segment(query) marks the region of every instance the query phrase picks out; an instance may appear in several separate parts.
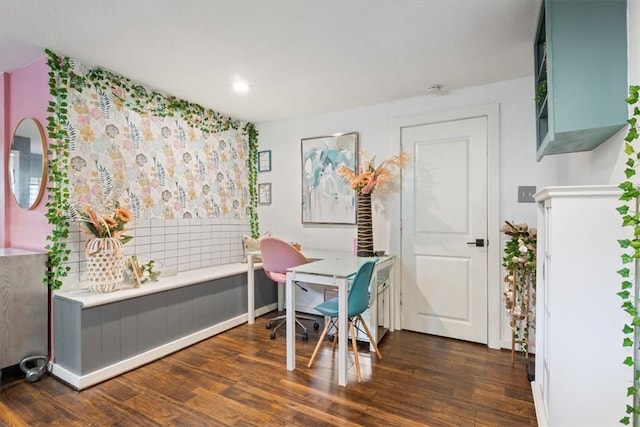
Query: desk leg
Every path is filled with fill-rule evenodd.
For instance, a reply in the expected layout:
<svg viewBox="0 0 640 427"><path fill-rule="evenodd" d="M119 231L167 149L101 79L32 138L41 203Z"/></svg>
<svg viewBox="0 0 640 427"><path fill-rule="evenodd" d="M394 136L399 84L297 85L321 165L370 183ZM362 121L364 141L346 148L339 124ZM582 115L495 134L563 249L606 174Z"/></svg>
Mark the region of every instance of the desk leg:
<svg viewBox="0 0 640 427"><path fill-rule="evenodd" d="M287 362L287 369L291 371L295 369L296 365L295 358L295 332L296 328L295 315L295 293L293 281L293 277L294 273L287 271L286 278L286 336Z"/></svg>
<svg viewBox="0 0 640 427"><path fill-rule="evenodd" d="M389 327L389 331L393 332L395 328L395 319L396 313L395 306L396 308L395 274L395 257L394 260L389 268L389 284L388 282L389 290L390 308Z"/></svg>
<svg viewBox="0 0 640 427"><path fill-rule="evenodd" d="M253 324L255 320L255 300L254 296L255 290L255 279L254 262L253 255L249 254L247 257L247 263L248 267L247 274L247 284L248 306L248 324Z"/></svg>
<svg viewBox="0 0 640 427"><path fill-rule="evenodd" d="M347 358L348 332L347 325L347 289L348 283L345 278L335 279L338 286L338 347L339 371L338 384L341 386L347 386L347 374L346 376Z"/></svg>

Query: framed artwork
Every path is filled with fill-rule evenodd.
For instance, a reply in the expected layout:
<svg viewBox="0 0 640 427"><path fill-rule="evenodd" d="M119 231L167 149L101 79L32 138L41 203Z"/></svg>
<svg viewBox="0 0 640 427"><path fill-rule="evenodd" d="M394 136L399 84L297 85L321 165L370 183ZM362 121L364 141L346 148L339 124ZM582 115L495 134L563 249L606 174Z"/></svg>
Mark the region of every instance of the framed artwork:
<svg viewBox="0 0 640 427"><path fill-rule="evenodd" d="M302 165L302 224L356 224L356 192L352 190L347 182L335 171L341 164L357 172L358 144L358 132L353 132L336 135L301 139Z"/></svg>
<svg viewBox="0 0 640 427"><path fill-rule="evenodd" d="M271 203L271 183L261 183L259 184L258 185L258 203L261 205L270 205Z"/></svg>
<svg viewBox="0 0 640 427"><path fill-rule="evenodd" d="M140 287L142 282L142 272L141 267L137 258L137 256L131 256L126 262L126 266L130 273L130 276L132 280L134 288Z"/></svg>
<svg viewBox="0 0 640 427"><path fill-rule="evenodd" d="M266 172L271 171L271 150L267 150L263 151L259 151L258 154L258 171L261 172Z"/></svg>

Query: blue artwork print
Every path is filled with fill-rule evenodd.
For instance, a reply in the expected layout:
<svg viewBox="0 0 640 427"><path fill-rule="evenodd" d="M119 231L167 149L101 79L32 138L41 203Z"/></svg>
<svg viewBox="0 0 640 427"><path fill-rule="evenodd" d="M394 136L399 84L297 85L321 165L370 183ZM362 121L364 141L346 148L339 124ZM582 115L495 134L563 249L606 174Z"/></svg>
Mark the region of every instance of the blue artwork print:
<svg viewBox="0 0 640 427"><path fill-rule="evenodd" d="M357 166L358 133L354 132L335 136L302 139L302 223L311 223L355 224L356 202L356 193L352 191L349 185L336 171L339 165L344 165L355 171Z"/></svg>

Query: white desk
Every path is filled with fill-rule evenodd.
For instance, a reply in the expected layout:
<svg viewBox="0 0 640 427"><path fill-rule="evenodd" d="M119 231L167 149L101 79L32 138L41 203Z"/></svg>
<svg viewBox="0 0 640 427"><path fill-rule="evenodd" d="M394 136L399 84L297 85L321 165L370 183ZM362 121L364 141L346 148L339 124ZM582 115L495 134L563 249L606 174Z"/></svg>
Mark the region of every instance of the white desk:
<svg viewBox="0 0 640 427"><path fill-rule="evenodd" d="M295 329L296 325L295 318L295 294L294 281L298 281L338 287L338 359L339 363L338 384L345 387L347 383L346 369L347 365L347 301L348 277L356 273L361 265L370 258L360 258L352 255L338 254L318 261L290 268L287 273L286 294L286 314L287 370L295 370ZM393 266L394 258L390 256L380 257L378 269Z"/></svg>
<svg viewBox="0 0 640 427"><path fill-rule="evenodd" d="M254 274L256 266L255 263L255 259L260 256L260 251L252 251L246 253L247 259L247 265L248 275L247 279L248 289L247 293L248 301L248 323L252 325L255 321L255 303L254 299L255 291L255 279ZM354 258L351 252L344 252L323 250L311 249L306 249L301 252L309 259L315 260L346 258ZM278 311L282 311L284 308L284 289L280 285L278 288Z"/></svg>

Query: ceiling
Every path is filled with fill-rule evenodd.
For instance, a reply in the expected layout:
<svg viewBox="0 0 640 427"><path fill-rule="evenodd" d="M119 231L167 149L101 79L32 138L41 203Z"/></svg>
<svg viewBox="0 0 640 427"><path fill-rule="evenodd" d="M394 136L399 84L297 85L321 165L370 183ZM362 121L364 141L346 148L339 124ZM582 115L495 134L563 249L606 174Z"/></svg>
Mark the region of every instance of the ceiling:
<svg viewBox="0 0 640 427"><path fill-rule="evenodd" d="M532 75L534 33L541 0L279 0L164 0L160 1L140 0L0 0L0 72L10 72L42 57L44 47L89 65L98 65L149 86L239 119L258 122L332 111L423 95L429 86L442 85L443 92ZM249 94L241 95L231 90L235 79L244 79L250 86Z"/></svg>

